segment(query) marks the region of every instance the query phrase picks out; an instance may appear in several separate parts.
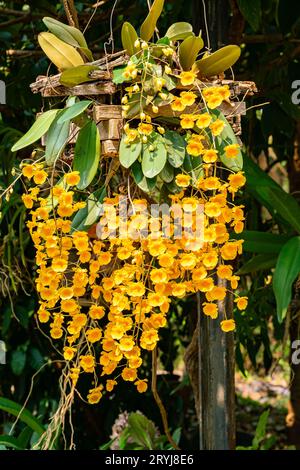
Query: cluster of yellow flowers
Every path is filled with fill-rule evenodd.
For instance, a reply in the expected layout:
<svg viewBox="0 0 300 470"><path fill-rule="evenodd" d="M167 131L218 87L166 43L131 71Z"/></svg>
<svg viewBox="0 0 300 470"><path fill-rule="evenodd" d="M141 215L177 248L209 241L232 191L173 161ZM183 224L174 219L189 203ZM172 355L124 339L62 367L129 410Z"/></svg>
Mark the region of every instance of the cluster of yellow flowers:
<svg viewBox="0 0 300 470"><path fill-rule="evenodd" d="M179 207L180 217L174 211L159 217L149 216L149 202L145 199L128 199L132 210L124 222L120 210L120 195L105 199L104 212L97 224L97 237L93 231L72 230L72 218L76 212L85 207L86 202L78 200L76 186L80 180L79 172L73 171L65 174L55 186L42 163L23 164L22 175L35 184L21 197L31 216L28 225L36 250L37 277L36 285L40 300L37 318L41 324L48 323L51 339L62 343L62 356L68 365L69 377L75 388L81 373L91 374L92 386L87 396L88 403L98 403L104 392L111 392L120 379L134 383L139 393L147 391L147 379L140 376L139 369L142 363L142 350L153 351L159 339L159 329L165 326L172 299L181 298L201 292L204 298L203 313L213 319L218 318L218 301L223 301L227 293L237 289L239 278L233 271L232 263L241 252L243 240L230 239L230 232L242 233L244 225L243 206L233 204L235 194L245 183L244 173L230 171L227 178L219 179L217 168L221 165L219 152L214 143L214 138L221 138L225 123L210 111L229 100L230 92L228 86L213 86L197 90L197 73L193 70L180 72L176 77L180 80L179 95L171 95L165 87L167 79L155 76L152 84L161 100L168 100L173 113L180 113L176 131L185 137L187 154L190 158L201 157L201 177L177 167L174 178L178 191L169 195L171 207ZM128 121L124 125L127 146L138 142L147 143L150 136L157 131L162 137L166 131L162 124L141 108L138 123L135 116L133 128ZM134 93L143 94L143 84L139 79L140 70L130 60L123 74L126 80L133 81L122 100L124 119L130 108L130 101ZM235 159L240 151L238 143L230 143L222 148L227 158ZM219 318L223 332L235 330L235 321L230 318ZM154 96L146 96L146 105L151 106L151 112L159 118L159 109L154 102ZM236 296L237 309L244 310L247 306L247 298ZM165 65L164 74L174 75L170 66ZM174 51L166 47L164 56L170 58ZM120 226L125 230L126 236L120 236ZM107 377L104 385L100 383L100 377ZM201 233L196 231L201 220ZM182 230L178 237L178 225Z"/></svg>
<svg viewBox="0 0 300 470"><path fill-rule="evenodd" d="M133 200L135 211L127 220L128 236L121 238L116 235L116 225L120 225L120 216L118 212L119 196L106 200L106 210L98 223L105 236L92 239L86 231L71 231L71 216L86 203L73 201L74 192L70 189L80 181L77 171L65 174L63 184L50 189L50 196L44 198L40 196L47 183L47 173L40 164L30 164L23 167L23 175L38 184L23 195L23 201L32 214L28 226L36 248L37 279L36 284L40 299L40 307L37 313L39 323L49 323L50 335L53 340L63 340L63 357L70 365L70 376L75 386L81 372L93 374L95 387L90 390L87 398L90 403L97 403L102 396L103 386L98 384L97 368L101 367L101 376L114 376L106 381L106 392L112 391L119 378L134 382L139 392L147 390L147 380L138 377L138 368L142 365L141 350L153 350L159 339L158 330L166 325L171 299L184 297L198 291L203 292L206 298L203 309L203 313L215 319L218 315L216 302L225 298L227 288L215 281L214 273L221 279L230 283L232 289L237 288L238 276L234 275L230 263L241 251L242 241L230 241L228 227L239 233L243 227L243 207L228 205L227 200L228 193L237 191L246 181L241 173L231 174L225 184L213 176L192 182L189 175L177 174L176 184L184 189L178 194L171 196L172 202L182 207L188 207L192 217L182 221L183 229L195 228L196 208L199 203L203 203L203 239L186 236L175 238L175 221L170 214L168 237L163 237L161 219L154 219L137 210L148 205L146 200ZM222 319L221 326L224 331L230 331L235 328L233 319ZM239 296L236 300L238 308L245 309L248 299ZM133 236L150 226L148 237ZM33 202L38 205L33 211ZM116 217L110 217L115 210Z"/></svg>

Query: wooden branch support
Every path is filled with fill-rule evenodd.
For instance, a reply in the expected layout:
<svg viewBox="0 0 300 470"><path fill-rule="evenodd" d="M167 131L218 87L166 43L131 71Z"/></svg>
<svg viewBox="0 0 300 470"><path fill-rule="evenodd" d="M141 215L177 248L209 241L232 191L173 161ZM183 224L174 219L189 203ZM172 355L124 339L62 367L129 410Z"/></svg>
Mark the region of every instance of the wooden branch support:
<svg viewBox="0 0 300 470"><path fill-rule="evenodd" d="M200 449L205 450L233 450L235 447L235 420L234 415L235 411L234 370L235 364L234 341L234 336L232 332L228 333L224 333L220 327L219 321L213 320L200 312L199 343L199 383L200 393L199 402L199 422L201 422L200 433ZM218 307L220 319L226 314L229 319L232 314L232 295L228 294L224 301L218 301ZM222 280L218 279L218 284L222 285Z"/></svg>

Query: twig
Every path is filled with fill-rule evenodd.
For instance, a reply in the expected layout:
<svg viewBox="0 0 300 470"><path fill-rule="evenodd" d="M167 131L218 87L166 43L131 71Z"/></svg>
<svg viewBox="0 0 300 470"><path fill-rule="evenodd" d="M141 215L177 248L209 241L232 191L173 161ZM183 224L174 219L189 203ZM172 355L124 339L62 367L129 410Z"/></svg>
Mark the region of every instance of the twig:
<svg viewBox="0 0 300 470"><path fill-rule="evenodd" d="M74 0L63 0L63 3L64 7L67 17L69 24L69 25L74 27L79 28L79 25L77 11L74 4Z"/></svg>
<svg viewBox="0 0 300 470"><path fill-rule="evenodd" d="M172 437L172 436L169 429L167 415L166 410L161 400L157 390L157 347L155 347L155 348L152 352L152 392L155 400L158 406L161 416L163 424L164 431L170 444L171 444L174 449L179 450L181 450L179 448Z"/></svg>

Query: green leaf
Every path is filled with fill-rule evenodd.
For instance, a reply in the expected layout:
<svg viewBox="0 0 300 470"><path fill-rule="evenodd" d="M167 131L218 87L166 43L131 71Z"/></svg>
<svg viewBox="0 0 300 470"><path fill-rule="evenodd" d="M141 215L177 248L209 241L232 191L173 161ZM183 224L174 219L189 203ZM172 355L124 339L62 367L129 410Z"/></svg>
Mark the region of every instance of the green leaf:
<svg viewBox="0 0 300 470"><path fill-rule="evenodd" d="M130 413L128 419L128 432L130 437L138 444L144 449L148 449L150 450L154 448L155 432L156 432L155 427L152 421L151 421L143 415L139 413Z"/></svg>
<svg viewBox="0 0 300 470"><path fill-rule="evenodd" d="M89 76L90 72L100 69L96 66L90 65L81 65L67 69L62 72L59 80L61 84L67 87L73 87L79 84L91 81L95 81L95 79Z"/></svg>
<svg viewBox="0 0 300 470"><path fill-rule="evenodd" d="M141 165L138 161L135 161L132 166L131 169L135 182L138 184L142 181L144 177Z"/></svg>
<svg viewBox="0 0 300 470"><path fill-rule="evenodd" d="M21 432L17 438L20 445L25 450L32 436L33 432L33 430L28 426L26 426Z"/></svg>
<svg viewBox="0 0 300 470"><path fill-rule="evenodd" d="M183 137L175 131L167 130L163 136L165 143L167 151L167 157L170 164L175 168L179 168L183 164L185 156L186 143Z"/></svg>
<svg viewBox="0 0 300 470"><path fill-rule="evenodd" d="M63 151L66 145L69 138L70 123L68 120L62 123L58 122L64 111L60 111L52 123L47 134L46 141L45 156L45 160L48 165L52 164L59 158Z"/></svg>
<svg viewBox="0 0 300 470"><path fill-rule="evenodd" d="M156 26L157 21L161 14L164 6L164 0L154 0L154 3L153 3L148 15L141 26L140 31L140 37L145 41L150 41L154 33Z"/></svg>
<svg viewBox="0 0 300 470"><path fill-rule="evenodd" d="M71 228L71 232L84 230L88 230L93 223L96 222L101 210L99 207L99 203L102 203L104 198L106 195L106 187L102 187L92 193L88 198L86 206L78 211L73 218Z"/></svg>
<svg viewBox="0 0 300 470"><path fill-rule="evenodd" d="M118 66L120 67L115 67L113 70L113 80L112 78L113 83L118 84L120 84L126 81L125 77L123 75L124 70L125 72L126 66Z"/></svg>
<svg viewBox="0 0 300 470"><path fill-rule="evenodd" d="M69 121L75 118L84 112L89 106L92 102L93 101L87 100L84 100L77 102L71 106L63 110L62 112L57 119L58 124L62 124L67 121ZM68 69L71 70L73 69Z"/></svg>
<svg viewBox="0 0 300 470"><path fill-rule="evenodd" d="M259 28L261 23L262 14L261 1L261 0L237 0L238 5L239 9L244 17L248 22L255 33Z"/></svg>
<svg viewBox="0 0 300 470"><path fill-rule="evenodd" d="M254 272L261 270L269 270L274 267L275 267L277 259L276 255L272 253L265 253L267 254L263 254L257 255L253 257L248 261L241 266L237 273L238 275L242 275Z"/></svg>
<svg viewBox="0 0 300 470"><path fill-rule="evenodd" d="M20 349L13 351L11 358L11 363L10 361L12 372L16 375L21 375L24 369L26 361L26 352Z"/></svg>
<svg viewBox="0 0 300 470"><path fill-rule="evenodd" d="M43 17L43 21L51 33L52 33L57 37L68 44L77 47L79 46L83 48L87 48L88 47L84 37L81 31L74 27L65 24L53 18L49 17Z"/></svg>
<svg viewBox="0 0 300 470"><path fill-rule="evenodd" d="M75 171L79 171L80 175L80 181L76 188L81 190L86 188L91 183L97 172L98 168L101 150L100 145L100 138L98 129L94 121L91 121L83 127L79 132L75 147L74 155L73 168Z"/></svg>
<svg viewBox="0 0 300 470"><path fill-rule="evenodd" d="M249 192L276 217L279 216L282 221L289 222L287 223L300 234L300 207L295 198L291 195L287 193L267 174L254 162L248 156L244 154L244 165L245 175L247 180L246 187Z"/></svg>
<svg viewBox="0 0 300 470"><path fill-rule="evenodd" d="M106 189L107 188L103 187L98 190L98 191L91 194L87 200L87 208L88 214L86 219L84 222L84 226L90 226L94 224L99 217L101 213L102 206L103 200L106 195Z"/></svg>
<svg viewBox="0 0 300 470"><path fill-rule="evenodd" d="M136 183L144 192L148 193L152 191L155 188L156 184L156 177L154 178L148 178L144 177L141 164L137 161L135 161L132 166L131 169L134 180Z"/></svg>
<svg viewBox="0 0 300 470"><path fill-rule="evenodd" d="M261 415L256 429L254 438L252 444L252 446L253 450L258 449L261 442L265 437L266 433L266 429L267 423L269 416L269 410L265 410Z"/></svg>
<svg viewBox="0 0 300 470"><path fill-rule="evenodd" d="M187 36L181 44L179 48L179 60L183 70L190 70L195 62L197 58L199 51L203 48L204 44L202 37L191 36Z"/></svg>
<svg viewBox="0 0 300 470"><path fill-rule="evenodd" d="M174 167L170 165L171 164L167 161L163 169L162 170L159 174L159 176L164 182L169 183L174 180Z"/></svg>
<svg viewBox="0 0 300 470"><path fill-rule="evenodd" d="M166 37L163 37L157 40L156 45L170 45L170 40L169 38L165 36Z"/></svg>
<svg viewBox="0 0 300 470"><path fill-rule="evenodd" d="M292 295L292 287L295 280L300 272L300 237L298 236L290 239L282 248L279 254L273 277L273 288L276 300L278 321L282 322L286 315L288 307L291 301Z"/></svg>
<svg viewBox="0 0 300 470"><path fill-rule="evenodd" d="M17 417L23 422L27 424L31 429L39 435L42 435L45 431L43 426L38 419L33 416L31 412L17 403L13 401L6 398L0 397L0 409Z"/></svg>
<svg viewBox="0 0 300 470"><path fill-rule="evenodd" d="M225 146L233 144L239 144L232 128L223 114L218 109L214 109L212 112L216 117L224 122L225 126L221 134L215 138L216 146L217 150L218 150L221 162L228 168L235 172L243 170L243 156L241 151L239 148L238 154L235 158L227 157L224 150Z"/></svg>
<svg viewBox="0 0 300 470"><path fill-rule="evenodd" d="M92 52L86 47L80 47L79 50L79 52L81 52L85 55L89 62L92 62L94 59Z"/></svg>
<svg viewBox="0 0 300 470"><path fill-rule="evenodd" d="M24 449L17 438L14 437L9 435L2 434L1 436L0 434L0 445L4 445L7 447L13 448L17 450L24 450Z"/></svg>
<svg viewBox="0 0 300 470"><path fill-rule="evenodd" d="M38 140L47 132L56 116L59 111L58 109L54 109L45 112L38 117L32 126L25 135L24 135L15 143L11 149L12 152L14 152L24 148L32 144Z"/></svg>
<svg viewBox="0 0 300 470"><path fill-rule="evenodd" d="M138 183L137 183L139 187L143 191L147 193L149 193L155 189L157 178L158 177L150 178L143 177L141 181Z"/></svg>
<svg viewBox="0 0 300 470"><path fill-rule="evenodd" d="M36 347L31 347L29 350L29 363L32 368L36 370L40 369L40 368L45 362L44 358L39 350L40 349L34 348Z"/></svg>
<svg viewBox="0 0 300 470"><path fill-rule="evenodd" d="M265 232L245 230L242 234L231 233L231 238L236 239L244 239L243 250L247 252L266 254L271 253L276 254L280 252L285 243L291 238L287 235L282 235Z"/></svg>
<svg viewBox="0 0 300 470"><path fill-rule="evenodd" d="M167 154L166 147L162 138L159 134L153 133L147 144L143 144L142 163L142 170L145 177L149 178L153 178L161 172L164 167L167 160ZM153 152L149 150L150 145L153 145L154 149Z"/></svg>
<svg viewBox="0 0 300 470"><path fill-rule="evenodd" d="M192 157L188 154L186 154L185 157L183 166L186 172L190 174L190 175L194 181L199 179L199 178L203 176L203 171L202 162L203 164L201 157Z"/></svg>
<svg viewBox="0 0 300 470"><path fill-rule="evenodd" d="M125 49L128 55L130 56L134 55L137 51L138 50L135 46L135 41L138 40L138 36L136 31L134 27L128 22L124 22L122 27L121 34L121 38L123 49Z"/></svg>
<svg viewBox="0 0 300 470"><path fill-rule="evenodd" d="M165 35L166 36L172 41L182 40L189 36L193 34L193 28L191 24L186 22L179 22L172 24L168 29Z"/></svg>
<svg viewBox="0 0 300 470"><path fill-rule="evenodd" d="M137 159L140 155L142 150L142 145L140 141L139 141L135 143L133 142L129 144L125 144L126 134L123 134L120 144L119 151L119 158L120 162L125 168L129 168Z"/></svg>

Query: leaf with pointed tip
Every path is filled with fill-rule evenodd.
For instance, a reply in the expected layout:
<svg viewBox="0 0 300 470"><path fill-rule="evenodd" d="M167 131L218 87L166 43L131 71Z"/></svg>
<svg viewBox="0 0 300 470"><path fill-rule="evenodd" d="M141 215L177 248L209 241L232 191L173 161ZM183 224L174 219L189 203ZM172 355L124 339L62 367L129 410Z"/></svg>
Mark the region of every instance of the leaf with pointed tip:
<svg viewBox="0 0 300 470"><path fill-rule="evenodd" d="M17 151L26 147L34 143L38 140L47 132L59 111L58 109L54 109L47 111L39 116L31 127L26 134L21 137L13 146L11 150L13 152Z"/></svg>
<svg viewBox="0 0 300 470"><path fill-rule="evenodd" d="M156 26L157 21L161 14L164 6L164 0L154 0L154 3L153 3L149 12L140 29L140 37L145 41L150 41L154 33Z"/></svg>
<svg viewBox="0 0 300 470"><path fill-rule="evenodd" d="M195 62L197 58L199 51L203 48L204 44L202 37L191 36L187 36L184 40L180 45L179 50L179 60L183 70L187 71L191 69Z"/></svg>
<svg viewBox="0 0 300 470"><path fill-rule="evenodd" d="M78 102L77 102L71 106L63 110L57 120L58 124L62 124L67 121L69 121L75 118L84 112L89 106L92 102L93 101L87 100L83 100Z"/></svg>

